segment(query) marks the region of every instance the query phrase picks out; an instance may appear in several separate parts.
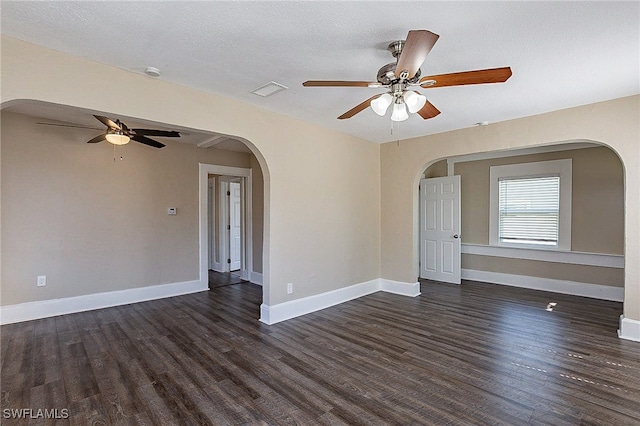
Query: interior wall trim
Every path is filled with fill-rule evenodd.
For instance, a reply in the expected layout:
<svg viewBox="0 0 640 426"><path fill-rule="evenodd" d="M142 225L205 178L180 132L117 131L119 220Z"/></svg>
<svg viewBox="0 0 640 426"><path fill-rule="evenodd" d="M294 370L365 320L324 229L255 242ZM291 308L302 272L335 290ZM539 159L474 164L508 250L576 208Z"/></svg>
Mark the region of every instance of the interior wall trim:
<svg viewBox="0 0 640 426"><path fill-rule="evenodd" d="M604 267L624 269L625 263L624 255L605 254L565 251L506 247L486 245L463 243L461 247L461 254L467 254L518 259L553 262L558 263Z"/></svg>
<svg viewBox="0 0 640 426"><path fill-rule="evenodd" d="M177 296L208 290L208 284L203 287L200 280L182 282L134 288L123 290L97 293L65 298L30 302L0 307L0 325L8 324L92 310Z"/></svg>
<svg viewBox="0 0 640 426"><path fill-rule="evenodd" d="M640 342L640 321L634 320L627 318L626 319L624 315L620 315L620 327L618 333L619 338Z"/></svg>
<svg viewBox="0 0 640 426"><path fill-rule="evenodd" d="M266 324L270 325L320 310L380 291L413 297L420 295L419 282L413 283L406 283L378 278L373 280L315 295L285 302L275 305L261 304L260 321Z"/></svg>
<svg viewBox="0 0 640 426"><path fill-rule="evenodd" d="M380 279L380 291L411 297L415 297L420 295L420 282L410 283L402 282L381 278Z"/></svg>
<svg viewBox="0 0 640 426"><path fill-rule="evenodd" d="M623 302L624 298L624 288L605 285L536 277L466 269L462 269L462 279L484 282L545 291L586 297L619 302Z"/></svg>

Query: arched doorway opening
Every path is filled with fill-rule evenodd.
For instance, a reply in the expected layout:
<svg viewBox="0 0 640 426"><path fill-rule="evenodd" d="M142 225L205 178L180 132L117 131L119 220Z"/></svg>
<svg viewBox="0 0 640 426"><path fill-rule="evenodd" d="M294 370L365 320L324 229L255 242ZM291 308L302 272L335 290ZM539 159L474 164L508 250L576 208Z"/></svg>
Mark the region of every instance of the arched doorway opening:
<svg viewBox="0 0 640 426"><path fill-rule="evenodd" d="M417 194L420 179L459 175L461 183L460 193L461 219L460 266L462 279L516 286L622 302L624 298L624 243L625 239L624 220L625 191L624 166L618 154L606 145L589 141L569 141L549 146L474 154L439 159L428 163L419 172L415 182ZM501 240L499 215L504 218L507 213L495 208L501 202L498 193L492 193L492 180L507 181L506 175L497 173L504 170L531 178L534 168L565 161L570 165L570 180L567 204L558 214L565 214L569 228L564 242L535 244L531 239L520 244L514 238ZM416 200L414 208L414 231L417 255L414 266L418 276L424 256L424 245L420 243L421 214Z"/></svg>
<svg viewBox="0 0 640 426"><path fill-rule="evenodd" d="M248 147L245 152L197 146L213 137L210 132L108 112L36 101L17 101L3 105L3 150L9 186L3 186L3 199L10 208L3 209L3 239L17 249L5 253L2 275L7 277L6 293L16 296L8 304L40 303L47 308L20 311L15 320L31 319L173 296L207 290L207 278L200 273L198 170L200 164L253 169L254 183L259 180L261 215L252 223L254 238L250 240L254 268L246 268L251 273L259 265L264 294L268 296L268 174L265 160L250 142L241 142ZM93 115L121 120L130 128L173 130L180 132L181 138L151 137L165 144L160 149L139 143L117 146L104 141L86 144L105 129ZM36 291L22 291L33 274L48 276L47 286Z"/></svg>

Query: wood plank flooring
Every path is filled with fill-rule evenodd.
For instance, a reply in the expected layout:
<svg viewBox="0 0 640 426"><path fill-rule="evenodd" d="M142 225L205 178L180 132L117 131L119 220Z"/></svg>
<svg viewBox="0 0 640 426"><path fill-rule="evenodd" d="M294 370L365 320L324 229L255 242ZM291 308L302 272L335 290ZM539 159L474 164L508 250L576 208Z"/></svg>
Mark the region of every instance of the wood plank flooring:
<svg viewBox="0 0 640 426"><path fill-rule="evenodd" d="M247 281L242 279L238 273L222 273L210 270L208 272L208 283L209 289L214 289L218 287L243 283L246 283Z"/></svg>
<svg viewBox="0 0 640 426"><path fill-rule="evenodd" d="M473 282L458 286L432 282L421 283L422 296L411 298L381 292L269 327L257 321L262 288L246 282L219 287L207 292L3 326L1 330L1 424L144 425L202 424L209 425L387 425L513 425L534 424L571 425L640 425L640 343L617 339L616 332L622 305L618 303ZM54 421L42 419L18 420L5 418L6 409L46 409L68 409L68 418ZM545 310L549 301L558 303L551 312Z"/></svg>

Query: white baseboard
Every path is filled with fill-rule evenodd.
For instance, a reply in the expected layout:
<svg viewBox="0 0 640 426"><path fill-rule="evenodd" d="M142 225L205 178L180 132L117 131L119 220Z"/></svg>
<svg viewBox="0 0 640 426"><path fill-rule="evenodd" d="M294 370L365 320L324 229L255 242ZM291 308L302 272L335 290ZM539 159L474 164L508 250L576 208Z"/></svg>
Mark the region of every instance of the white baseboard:
<svg viewBox="0 0 640 426"><path fill-rule="evenodd" d="M273 305L261 304L261 310L260 321L270 325L320 310L346 302L379 291L383 291L413 297L420 295L419 287L419 283L406 283L378 278L373 280L320 294Z"/></svg>
<svg viewBox="0 0 640 426"><path fill-rule="evenodd" d="M407 296L411 297L415 297L421 294L420 291L420 282L411 283L401 282L380 278L380 290L386 292Z"/></svg>
<svg viewBox="0 0 640 426"><path fill-rule="evenodd" d="M624 299L624 288L604 285L535 277L529 276L508 274L476 270L462 269L462 279L492 283L517 287L548 291L557 293L568 294L599 299L622 302Z"/></svg>
<svg viewBox="0 0 640 426"><path fill-rule="evenodd" d="M7 324L91 310L140 302L176 296L208 290L208 284L197 280L182 282L142 287L116 291L97 293L73 297L31 302L0 307L0 324Z"/></svg>
<svg viewBox="0 0 640 426"><path fill-rule="evenodd" d="M260 321L269 325L323 309L379 291L380 288L379 279L375 279L370 281L331 291L299 299L293 300L270 306L262 303Z"/></svg>
<svg viewBox="0 0 640 426"><path fill-rule="evenodd" d="M624 315L620 315L620 327L618 333L619 338L640 342L640 321L634 320L627 318L626 319Z"/></svg>
<svg viewBox="0 0 640 426"><path fill-rule="evenodd" d="M249 281L252 283L263 286L262 285L263 283L263 274L252 271L250 274Z"/></svg>

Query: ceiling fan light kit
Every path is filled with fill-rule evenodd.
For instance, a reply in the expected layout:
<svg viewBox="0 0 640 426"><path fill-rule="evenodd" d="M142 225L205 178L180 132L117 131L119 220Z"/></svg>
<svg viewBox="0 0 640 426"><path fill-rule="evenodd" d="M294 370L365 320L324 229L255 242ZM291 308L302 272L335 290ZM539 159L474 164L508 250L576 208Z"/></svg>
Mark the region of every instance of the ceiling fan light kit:
<svg viewBox="0 0 640 426"><path fill-rule="evenodd" d="M396 122L403 121L407 120L409 117L407 110L404 103L400 102L395 102L393 107L393 111L391 116L391 120Z"/></svg>
<svg viewBox="0 0 640 426"><path fill-rule="evenodd" d="M381 116L385 115L388 108L391 104L394 98L388 93L386 93L371 101L370 105L373 111L377 114Z"/></svg>
<svg viewBox="0 0 640 426"><path fill-rule="evenodd" d="M427 100L425 96L418 93L414 91L406 91L403 96L405 104L407 105L408 110L412 113L416 113L423 108Z"/></svg>
<svg viewBox="0 0 640 426"><path fill-rule="evenodd" d="M122 132L115 132L111 133L109 132L105 135L105 139L109 142L114 145L124 145L130 142L130 137L121 133Z"/></svg>
<svg viewBox="0 0 640 426"><path fill-rule="evenodd" d="M435 87L457 86L474 84L497 83L505 82L512 74L510 67L469 71L421 77L421 66L440 36L427 30L410 30L405 40L400 40L390 43L387 48L395 59L395 63L386 64L378 70L376 82L358 81L344 81L310 80L303 83L303 87L350 87L387 88L388 92L381 95L375 95L338 117L338 119L349 119L369 106L377 115L384 116L390 105L394 104L391 116L391 121L403 121L409 118L409 113L419 115L424 119L431 119L441 112L421 94L410 87L419 86L424 89Z"/></svg>

